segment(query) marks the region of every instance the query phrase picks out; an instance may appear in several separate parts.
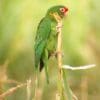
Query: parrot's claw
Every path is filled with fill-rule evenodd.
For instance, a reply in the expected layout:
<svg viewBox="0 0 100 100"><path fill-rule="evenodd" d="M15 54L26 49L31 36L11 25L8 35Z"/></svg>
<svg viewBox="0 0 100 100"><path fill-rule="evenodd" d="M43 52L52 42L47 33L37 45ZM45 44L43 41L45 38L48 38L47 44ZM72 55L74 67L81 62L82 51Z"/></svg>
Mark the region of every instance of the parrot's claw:
<svg viewBox="0 0 100 100"><path fill-rule="evenodd" d="M57 33L61 30L63 26L61 25L63 24L58 24L56 27Z"/></svg>
<svg viewBox="0 0 100 100"><path fill-rule="evenodd" d="M53 53L52 52L51 56L55 56L57 59L58 54L61 54L63 58L64 54L64 53L57 51Z"/></svg>

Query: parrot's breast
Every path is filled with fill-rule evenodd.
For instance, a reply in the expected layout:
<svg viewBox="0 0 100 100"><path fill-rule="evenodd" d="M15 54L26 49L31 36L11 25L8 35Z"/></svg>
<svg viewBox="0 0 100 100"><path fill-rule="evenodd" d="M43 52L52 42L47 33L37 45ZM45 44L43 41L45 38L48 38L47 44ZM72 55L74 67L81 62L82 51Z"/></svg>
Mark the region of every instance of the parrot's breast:
<svg viewBox="0 0 100 100"><path fill-rule="evenodd" d="M58 37L57 33L57 29L56 28L57 24L56 23L52 23L54 24L51 24L51 32L49 37L47 41L47 46L46 47L49 52L55 52L57 47L57 35Z"/></svg>

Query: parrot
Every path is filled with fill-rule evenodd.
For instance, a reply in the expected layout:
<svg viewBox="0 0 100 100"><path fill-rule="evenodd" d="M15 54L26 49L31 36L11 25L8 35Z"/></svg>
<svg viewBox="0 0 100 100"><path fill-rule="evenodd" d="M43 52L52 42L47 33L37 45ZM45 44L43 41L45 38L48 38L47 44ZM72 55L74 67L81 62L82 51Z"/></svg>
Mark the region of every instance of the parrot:
<svg viewBox="0 0 100 100"><path fill-rule="evenodd" d="M36 34L34 47L35 61L35 67L37 71L37 69L41 72L44 67L45 67L45 71L47 76L48 76L47 73L48 72L47 69L47 63L50 57L54 54L55 54L57 46L57 41L58 33L57 26L58 28L58 23L56 19L55 14L61 21L64 18L68 10L69 9L65 6L61 5L57 5L55 6L54 6L48 9L46 14L41 20L37 28Z"/></svg>

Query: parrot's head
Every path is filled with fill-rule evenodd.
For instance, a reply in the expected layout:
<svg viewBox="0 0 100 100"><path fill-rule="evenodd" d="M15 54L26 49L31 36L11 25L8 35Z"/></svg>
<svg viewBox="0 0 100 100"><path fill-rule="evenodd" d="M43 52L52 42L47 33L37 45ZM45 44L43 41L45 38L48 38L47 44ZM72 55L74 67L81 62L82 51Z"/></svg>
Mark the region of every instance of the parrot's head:
<svg viewBox="0 0 100 100"><path fill-rule="evenodd" d="M68 10L68 8L62 5L56 5L58 6L54 6L49 9L48 10L46 15L48 16L48 15L52 17L53 14L55 14L59 16L61 18L62 18L67 14Z"/></svg>

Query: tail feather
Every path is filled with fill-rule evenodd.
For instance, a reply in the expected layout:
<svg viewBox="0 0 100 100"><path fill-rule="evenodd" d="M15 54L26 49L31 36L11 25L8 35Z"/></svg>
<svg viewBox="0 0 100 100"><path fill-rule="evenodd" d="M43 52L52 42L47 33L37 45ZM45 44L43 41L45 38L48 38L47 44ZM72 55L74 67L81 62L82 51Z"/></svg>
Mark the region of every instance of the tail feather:
<svg viewBox="0 0 100 100"><path fill-rule="evenodd" d="M42 59L40 59L40 67L39 65L40 69L39 67L40 71L41 72L44 66L44 63Z"/></svg>
<svg viewBox="0 0 100 100"><path fill-rule="evenodd" d="M40 67L39 65L40 73L42 71L43 67L45 67L45 71L46 79L47 83L49 83L49 77L48 73L47 64L45 62L44 63L42 59L40 59Z"/></svg>

